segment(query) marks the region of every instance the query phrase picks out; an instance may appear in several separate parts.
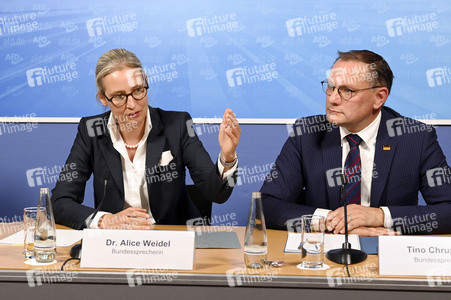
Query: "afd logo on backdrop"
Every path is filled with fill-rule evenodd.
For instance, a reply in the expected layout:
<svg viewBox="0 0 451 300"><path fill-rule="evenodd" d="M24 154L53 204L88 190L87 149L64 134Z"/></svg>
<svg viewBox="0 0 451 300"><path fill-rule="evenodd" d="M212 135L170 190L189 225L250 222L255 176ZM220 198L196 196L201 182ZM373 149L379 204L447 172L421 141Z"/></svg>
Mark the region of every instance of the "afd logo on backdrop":
<svg viewBox="0 0 451 300"><path fill-rule="evenodd" d="M426 31L430 32L433 30L438 28L438 23L436 13L430 13L422 15L416 15L409 17L401 17L390 19L386 21L386 25L389 37L393 37L400 36L404 34L409 34Z"/></svg>
<svg viewBox="0 0 451 300"><path fill-rule="evenodd" d="M229 32L236 31L240 28L240 24L237 20L236 13L226 13L228 14L201 17L190 19L186 21L187 32L190 37L194 37L222 32Z"/></svg>
<svg viewBox="0 0 451 300"><path fill-rule="evenodd" d="M77 70L76 63L62 63L64 64L57 65L40 67L26 70L26 74L27 80L29 87L36 87L48 84L52 84L60 82L70 82L74 79L78 78L79 74Z"/></svg>
<svg viewBox="0 0 451 300"><path fill-rule="evenodd" d="M335 12L311 16L307 16L296 18L290 19L286 21L286 25L289 37L294 37L303 35L308 34L312 34L324 32L330 32L333 30L338 28L338 22Z"/></svg>
<svg viewBox="0 0 451 300"><path fill-rule="evenodd" d="M246 66L227 70L226 73L227 80L229 87L236 87L241 86L245 84L251 84L265 81L270 82L274 79L278 78L279 74L276 68L276 63L272 63L268 64L260 65L255 65L251 67Z"/></svg>
<svg viewBox="0 0 451 300"><path fill-rule="evenodd" d="M446 66L444 67L440 67L426 70L426 75L429 88L430 87L442 86L444 84L450 84L451 82L451 70Z"/></svg>
<svg viewBox="0 0 451 300"><path fill-rule="evenodd" d="M138 22L136 17L136 13L128 13L121 15L107 16L90 19L86 21L87 32L90 37L99 37L120 32L130 32L138 28Z"/></svg>

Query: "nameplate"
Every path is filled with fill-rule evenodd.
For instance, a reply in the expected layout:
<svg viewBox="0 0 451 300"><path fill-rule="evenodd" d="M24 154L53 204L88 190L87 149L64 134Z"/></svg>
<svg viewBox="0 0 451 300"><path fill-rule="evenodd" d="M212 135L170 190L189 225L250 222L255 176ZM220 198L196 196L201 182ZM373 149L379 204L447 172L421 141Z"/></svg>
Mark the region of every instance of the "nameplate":
<svg viewBox="0 0 451 300"><path fill-rule="evenodd" d="M81 260L80 264L82 268L128 268L176 270L192 270L194 261L195 235L193 231L136 230L113 230L85 229L83 233L82 250Z"/></svg>
<svg viewBox="0 0 451 300"><path fill-rule="evenodd" d="M451 276L451 237L415 236L379 236L379 249L378 253L379 261L379 269L380 275L401 275L426 276L430 277L437 276Z"/></svg>

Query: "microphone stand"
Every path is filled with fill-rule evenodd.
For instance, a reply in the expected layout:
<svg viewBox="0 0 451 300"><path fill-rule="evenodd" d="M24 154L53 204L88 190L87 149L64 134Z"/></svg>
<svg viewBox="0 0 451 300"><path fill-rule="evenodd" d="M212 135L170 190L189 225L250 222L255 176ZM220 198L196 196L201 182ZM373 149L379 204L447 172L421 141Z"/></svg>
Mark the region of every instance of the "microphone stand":
<svg viewBox="0 0 451 300"><path fill-rule="evenodd" d="M358 263L364 261L367 257L367 253L361 250L353 249L352 250L351 245L348 241L348 231L347 214L346 187L347 182L345 174L340 174L341 178L341 194L340 198L341 198L344 204L344 211L345 233L345 241L342 245L342 249L335 249L328 251L327 255L326 257L330 260L336 263L346 265Z"/></svg>
<svg viewBox="0 0 451 300"><path fill-rule="evenodd" d="M90 219L88 222L87 227L88 229L90 226L92 221L102 206L106 195L106 189L108 182L110 179L111 174L109 170L106 170L103 176L104 182L104 187L103 196L99 205L95 210ZM81 259L82 239L80 243L81 244L77 244L72 247L70 251L70 255L72 258Z"/></svg>

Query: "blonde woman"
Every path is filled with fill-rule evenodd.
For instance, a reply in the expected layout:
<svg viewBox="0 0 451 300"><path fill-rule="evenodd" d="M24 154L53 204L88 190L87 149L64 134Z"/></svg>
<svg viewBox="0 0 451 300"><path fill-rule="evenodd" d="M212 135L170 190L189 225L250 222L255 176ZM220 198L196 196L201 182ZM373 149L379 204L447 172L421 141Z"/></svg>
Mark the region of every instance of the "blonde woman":
<svg viewBox="0 0 451 300"><path fill-rule="evenodd" d="M85 228L148 229L153 224L184 224L189 219L200 217L193 208L193 203L188 194L185 182L185 166L188 169L195 185L202 196L212 202L223 203L228 199L232 191L233 180L229 180L237 168L237 156L235 150L239 142L241 130L235 115L229 108L225 110L218 138L221 149L216 165L212 163L211 158L194 132L190 115L185 112L166 111L149 106L147 93L149 86L141 63L135 54L125 49L112 49L101 56L96 67L97 96L101 103L110 110L100 115L82 118L78 127L78 132L66 163L70 168L64 169L56 186L52 192L52 198L56 222L77 229ZM94 208L83 205L85 185L92 174L93 178L95 206L99 211ZM71 181L65 180L64 171L75 175Z"/></svg>

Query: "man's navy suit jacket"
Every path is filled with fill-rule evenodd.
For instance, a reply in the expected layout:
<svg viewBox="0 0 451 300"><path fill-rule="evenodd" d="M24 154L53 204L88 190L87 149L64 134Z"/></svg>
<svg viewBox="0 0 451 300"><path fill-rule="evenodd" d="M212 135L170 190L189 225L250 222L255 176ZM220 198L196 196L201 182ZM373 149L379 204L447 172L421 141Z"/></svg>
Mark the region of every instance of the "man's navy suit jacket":
<svg viewBox="0 0 451 300"><path fill-rule="evenodd" d="M451 233L451 174L445 157L438 143L436 133L433 127L402 116L388 107L383 107L380 126L377 135L370 199L371 207L385 206L389 208L393 220L404 233ZM286 229L286 221L307 214L313 214L316 208L322 208L334 210L341 206L340 199L340 189L333 170L342 170L342 153L339 128L328 122L325 115L297 119L294 128L294 132L286 141L277 159L274 167L261 188L265 218L269 228ZM418 206L418 194L419 190L428 205Z"/></svg>
<svg viewBox="0 0 451 300"><path fill-rule="evenodd" d="M189 198L185 184L185 166L189 169L191 178L202 195L213 202L222 203L228 199L232 191L226 180L222 181L217 173L217 167L213 164L209 155L193 130L191 117L185 112L166 111L156 108L149 107L152 127L147 139L146 166L146 179L151 213L157 224L185 224L186 220L201 216L192 214L194 205ZM124 209L124 189L122 167L120 154L113 146L110 134L106 127L110 115L109 111L100 115L82 118L78 127L78 132L66 163L66 167L61 174L56 186L52 191L52 202L56 222L78 230L85 226L85 220L94 212L94 208L83 205L86 182L93 173L94 196L95 206L99 206L103 193L106 170L110 170L111 178L107 185L105 200L101 208L102 211L117 213ZM173 158L166 167L158 167L163 151L171 151ZM69 181L64 179L64 172L75 172L77 177Z"/></svg>

